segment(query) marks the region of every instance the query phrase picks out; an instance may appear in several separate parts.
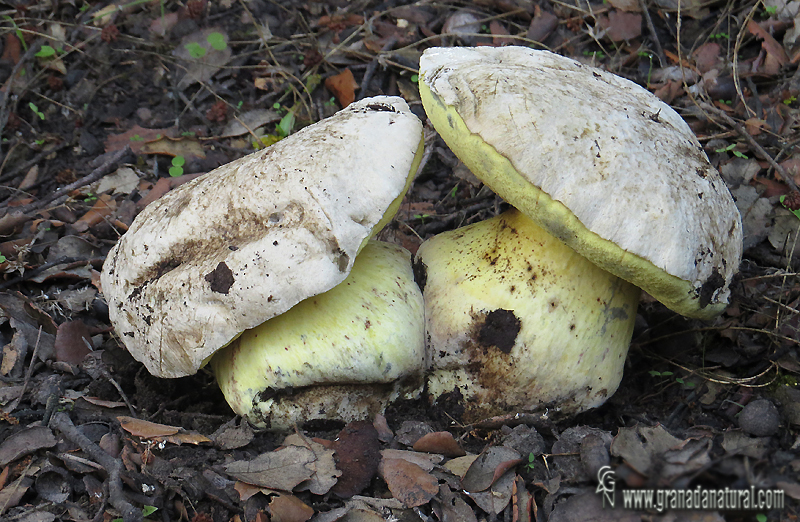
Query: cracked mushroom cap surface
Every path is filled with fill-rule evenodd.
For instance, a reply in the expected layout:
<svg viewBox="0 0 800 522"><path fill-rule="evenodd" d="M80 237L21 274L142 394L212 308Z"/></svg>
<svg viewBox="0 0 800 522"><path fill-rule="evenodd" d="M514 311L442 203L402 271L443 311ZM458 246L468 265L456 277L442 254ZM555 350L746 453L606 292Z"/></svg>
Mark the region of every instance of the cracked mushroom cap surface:
<svg viewBox="0 0 800 522"><path fill-rule="evenodd" d="M347 422L371 417L382 411L389 402L401 396L416 396L424 383L425 357L425 330L423 296L413 277L410 252L399 246L372 240L362 251L345 281L326 292L306 299L287 312L247 331L213 356L210 363L218 383L232 409L238 414L247 416L253 424L277 430L289 429L298 422L322 419L336 419Z"/></svg>
<svg viewBox="0 0 800 522"><path fill-rule="evenodd" d="M107 256L100 279L112 322L128 351L156 377L177 377L194 374L214 352L243 332L289 310L300 301L333 288L347 277L362 246L394 216L420 162L422 147L422 124L401 98L377 97L357 101L329 118L301 130L270 147L229 163L173 190L144 209Z"/></svg>
<svg viewBox="0 0 800 522"><path fill-rule="evenodd" d="M636 285L679 314L709 320L723 311L729 299L729 285L740 264L742 249L741 217L723 180L710 163L690 128L674 110L643 88L623 78L546 51L510 46L498 48L433 48L425 51L420 61L420 92L425 109L436 129L456 155L490 188L549 232L600 267Z"/></svg>

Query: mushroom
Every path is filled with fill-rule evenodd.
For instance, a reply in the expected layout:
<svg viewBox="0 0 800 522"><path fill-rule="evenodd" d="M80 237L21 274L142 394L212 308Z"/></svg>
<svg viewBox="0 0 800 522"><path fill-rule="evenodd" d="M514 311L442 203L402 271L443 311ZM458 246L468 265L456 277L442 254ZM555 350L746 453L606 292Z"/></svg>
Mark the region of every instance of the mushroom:
<svg viewBox="0 0 800 522"><path fill-rule="evenodd" d="M243 332L287 311L305 299L329 290L345 280L360 249L394 216L420 162L422 147L422 124L400 97L377 97L356 102L331 117L310 126L264 150L229 163L174 190L145 208L110 252L104 264L101 280L113 325L130 353L158 377L177 377L195 373L213 354Z"/></svg>
<svg viewBox="0 0 800 522"><path fill-rule="evenodd" d="M425 337L422 294L413 277L410 253L401 247L371 240L356 259L352 270L345 281L326 292L302 301L287 312L245 332L213 356L210 365L228 402L237 414L247 416L253 424L276 430L290 429L298 420L336 419L346 422L370 417L383 410L387 403L399 397L410 398L419 394L424 383Z"/></svg>
<svg viewBox="0 0 800 522"><path fill-rule="evenodd" d="M722 313L730 296L729 285L742 257L741 219L727 187L708 160L695 136L677 113L646 90L625 79L548 52L510 46L499 48L434 48L426 50L420 61L420 93L427 115L450 148L476 176L538 226L594 265L644 290L676 312L693 318L710 319ZM512 393L527 385L537 389L545 374L513 373L516 383L489 374L487 367L470 363L462 353L489 349L481 343L480 332L495 310L505 310L508 294L488 303L493 291L487 285L479 299L452 298L470 313L472 338L461 340L448 334L449 312L437 303L444 299L440 293L428 293L433 281L447 280L450 264L432 251L443 247L462 252L435 238L430 246L423 244L417 256L428 274L424 292L435 382L463 383L449 388L474 397L471 387L493 379L510 387L487 397L498 410ZM599 405L617 387L628 342L617 337L632 327L621 325L611 344L597 343L589 351L592 330L585 337L562 327L572 319L560 319L554 328L518 342L536 353L516 360L498 354L504 368L543 358L554 351L560 355L559 374L574 371L586 357L598 358L597 350L606 351L604 385L574 378L576 388L542 391L539 400L529 397L510 405L527 409L553 407L571 413ZM595 296L602 301L620 300L630 322L634 316L632 292L610 281L608 293ZM533 253L502 247L528 261L503 261L509 266L524 266L543 249L537 247ZM553 307L572 317L586 313L580 301L558 297L558 303L573 302L578 308ZM562 279L568 286L559 296L591 283L577 282L578 273ZM528 329L527 321L543 321L511 310L519 323L518 336ZM547 300L549 293L531 285L531 298ZM446 392L446 385L431 385L433 398ZM473 274L464 268L464 276L454 286L463 285ZM586 278L610 278L585 269ZM467 365L457 369L449 362L455 358ZM444 370L453 373L449 381L439 374ZM559 375L565 384L571 376ZM517 324L508 317L504 324ZM566 404L555 399L570 398Z"/></svg>

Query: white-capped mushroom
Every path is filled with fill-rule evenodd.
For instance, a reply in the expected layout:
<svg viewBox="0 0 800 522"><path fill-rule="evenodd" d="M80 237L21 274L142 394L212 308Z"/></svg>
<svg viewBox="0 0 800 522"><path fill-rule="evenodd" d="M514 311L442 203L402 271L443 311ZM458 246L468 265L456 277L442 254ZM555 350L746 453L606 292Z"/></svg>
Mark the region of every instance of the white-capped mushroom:
<svg viewBox="0 0 800 522"><path fill-rule="evenodd" d="M426 113L449 147L480 180L538 225L536 233L521 225L519 216L514 217L515 235L497 230L511 218L479 225L467 232L498 244L479 247L462 239L460 229L422 245L417 256L428 276L425 288L426 318L434 371L428 387L434 400L451 391L460 392L470 421L484 414L550 408L571 414L601 404L619 384L635 315L635 287L640 287L674 311L693 318L710 319L721 313L729 299L729 284L738 268L742 251L741 219L730 193L686 123L671 108L644 89L627 80L552 53L519 47L429 48L420 59L420 91ZM560 254L543 258L546 233L592 263L558 278ZM500 319L516 332L507 354L481 336L482 328ZM539 260L550 278L518 284L520 267L535 266ZM585 313L596 320L583 335L570 329ZM485 259L495 259L506 268L487 270ZM616 329L611 338L600 334L609 323ZM625 310L625 320L610 310ZM473 408L472 397L486 403ZM546 314L550 303L554 303L550 319Z"/></svg>
<svg viewBox="0 0 800 522"><path fill-rule="evenodd" d="M421 158L422 124L401 98L379 97L357 101L333 116L304 129L270 147L223 166L176 189L145 208L109 254L104 265L101 280L113 325L130 353L155 376L176 377L194 373L215 352L243 332L285 312L304 299L328 291L346 278L361 247L395 215Z"/></svg>
<svg viewBox="0 0 800 522"><path fill-rule="evenodd" d="M409 397L419 393L424 382L425 338L422 294L413 277L410 253L401 247L371 240L357 257L352 270L343 283L322 294L306 299L287 312L245 332L212 358L210 364L226 399L236 413L247 416L253 424L279 430L288 429L301 420L335 419L346 422L372 417L398 396Z"/></svg>

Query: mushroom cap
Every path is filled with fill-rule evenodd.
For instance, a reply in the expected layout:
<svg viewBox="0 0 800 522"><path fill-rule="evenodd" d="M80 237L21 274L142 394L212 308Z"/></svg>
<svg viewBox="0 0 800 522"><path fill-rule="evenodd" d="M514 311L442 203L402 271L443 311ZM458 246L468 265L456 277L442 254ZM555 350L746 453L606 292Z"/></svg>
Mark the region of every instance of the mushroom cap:
<svg viewBox="0 0 800 522"><path fill-rule="evenodd" d="M604 269L640 287L673 310L686 316L708 319L721 313L729 299L729 284L740 263L742 250L741 217L727 188L689 127L677 113L643 88L627 80L549 52L510 46L499 48L434 48L426 50L420 61L420 90L424 108L436 129L458 157L491 189L570 247Z"/></svg>
<svg viewBox="0 0 800 522"><path fill-rule="evenodd" d="M456 390L460 391L465 423L504 413L552 410L568 415L601 405L618 388L633 330L641 290L591 263L514 209L490 219L436 236L422 243L415 258L415 271L423 287L430 373L427 390L433 401Z"/></svg>
<svg viewBox="0 0 800 522"><path fill-rule="evenodd" d="M371 240L356 259L352 270L343 283L322 294L306 299L287 312L245 332L212 357L210 364L228 402L237 414L246 415L254 424L283 430L302 420L323 419L339 419L346 422L371 416L382 411L388 402L401 394L419 392L423 383L425 352L424 308L422 294L413 277L410 252L396 245Z"/></svg>
<svg viewBox="0 0 800 522"><path fill-rule="evenodd" d="M326 291L345 280L362 245L394 216L420 162L422 146L422 124L400 97L377 97L356 102L327 119L310 126L264 150L229 163L174 190L145 208L110 252L104 264L101 280L113 325L131 354L156 376L177 377L195 373L213 353L241 333L283 313L306 298Z"/></svg>

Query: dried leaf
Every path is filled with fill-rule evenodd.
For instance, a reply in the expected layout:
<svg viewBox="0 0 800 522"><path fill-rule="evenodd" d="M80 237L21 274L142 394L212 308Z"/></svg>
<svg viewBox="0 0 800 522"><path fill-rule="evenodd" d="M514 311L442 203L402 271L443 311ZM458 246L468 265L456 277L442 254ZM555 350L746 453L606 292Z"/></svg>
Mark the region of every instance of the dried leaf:
<svg viewBox="0 0 800 522"><path fill-rule="evenodd" d="M385 449L380 452L383 459L402 459L415 464L419 466L426 471L431 471L435 466L443 460L443 456L438 454L432 454L413 451L392 449Z"/></svg>
<svg viewBox="0 0 800 522"><path fill-rule="evenodd" d="M428 503L437 493L439 488L437 479L415 464L402 459L383 459L379 467L379 473L387 484L394 498L398 499L407 507L415 507Z"/></svg>
<svg viewBox="0 0 800 522"><path fill-rule="evenodd" d="M151 422L126 416L118 416L117 419L120 423L122 428L133 435L145 439L151 439L157 437L162 437L176 434L182 429L178 427L166 425Z"/></svg>
<svg viewBox="0 0 800 522"><path fill-rule="evenodd" d="M487 449L479 455L472 464L462 480L462 486L466 491L473 492L477 492L486 490L508 470L523 461L520 455L516 450L503 446L495 446Z"/></svg>
<svg viewBox="0 0 800 522"><path fill-rule="evenodd" d="M198 82L205 82L209 80L231 59L232 53L227 32L222 27L209 27L185 36L173 52L174 56L188 62L186 73L178 83L178 88L182 90ZM212 44L212 39L215 34L222 35L221 39Z"/></svg>
<svg viewBox="0 0 800 522"><path fill-rule="evenodd" d="M620 11L612 10L606 15L599 15L597 18L599 25L606 30L606 35L610 40L615 42L632 40L641 36L642 15Z"/></svg>
<svg viewBox="0 0 800 522"><path fill-rule="evenodd" d="M233 477L245 482L277 490L290 491L302 482L310 479L314 472L313 467L308 465L316 460L313 450L294 446L289 446L272 452L264 453L249 461L234 461L225 466L226 472Z"/></svg>
<svg viewBox="0 0 800 522"><path fill-rule="evenodd" d="M205 158L206 155L202 145L195 139L183 137L179 138L172 138L165 135L160 138L146 143L141 148L141 153L152 154L161 154L176 157L181 156L185 158Z"/></svg>
<svg viewBox="0 0 800 522"><path fill-rule="evenodd" d="M417 451L442 454L448 457L460 457L467 454L455 440L450 432L444 431L431 433L423 436L413 445L413 449Z"/></svg>
<svg viewBox="0 0 800 522"><path fill-rule="evenodd" d="M747 25L748 31L753 35L762 40L762 47L780 66L784 66L789 62L789 58L781 44L776 41L766 30L753 20L750 20Z"/></svg>
<svg viewBox="0 0 800 522"><path fill-rule="evenodd" d="M163 136L173 136L177 133L177 129L173 128L151 129L144 128L138 125L134 125L131 129L121 134L111 135L107 138L104 144L106 153L119 150L129 145L133 153L138 154L146 142L159 139Z"/></svg>
<svg viewBox="0 0 800 522"><path fill-rule="evenodd" d="M470 498L482 509L488 513L498 514L504 510L511 500L515 479L515 475L511 469L506 468L507 471L498 477L488 489L480 492L470 493Z"/></svg>
<svg viewBox="0 0 800 522"><path fill-rule="evenodd" d="M335 449L338 460L338 467L343 473L336 484L331 488L331 492L341 498L348 498L361 492L370 482L376 473L380 459L378 436L377 431L369 421L356 421L349 424L339 433L335 445Z"/></svg>
<svg viewBox="0 0 800 522"><path fill-rule="evenodd" d="M325 87L334 95L341 106L345 107L352 103L355 99L355 89L360 88L355 80L351 70L347 68L335 76L331 76L325 79Z"/></svg>
<svg viewBox="0 0 800 522"><path fill-rule="evenodd" d="M623 458L628 465L641 474L647 475L654 459L660 459L666 451L680 446L683 441L671 435L660 425L652 427L638 425L630 428L621 428L611 444L611 454Z"/></svg>
<svg viewBox="0 0 800 522"><path fill-rule="evenodd" d="M42 448L47 448L55 446L58 442L50 429L44 426L36 426L23 429L7 437L0 445L0 467L16 460L23 456L34 452Z"/></svg>
<svg viewBox="0 0 800 522"><path fill-rule="evenodd" d="M228 123L222 133L221 137L232 137L244 135L261 127L266 124L280 120L281 116L276 111L269 109L255 109L239 115L233 120Z"/></svg>
<svg viewBox="0 0 800 522"><path fill-rule="evenodd" d="M72 364L77 364L81 363L91 350L91 334L89 329L83 321L78 320L64 322L59 326L56 334L55 345L56 360Z"/></svg>
<svg viewBox="0 0 800 522"><path fill-rule="evenodd" d="M443 484L439 486L439 495L432 503L434 511L441 522L477 522L474 510L458 495L454 494L447 485Z"/></svg>
<svg viewBox="0 0 800 522"><path fill-rule="evenodd" d="M291 445L308 448L314 452L316 460L308 465L315 471L311 478L297 487L295 491L309 491L314 494L321 495L326 494L337 482L338 477L342 475L342 471L338 470L334 458L335 451L332 449L328 449L322 444L299 434L293 434L285 439L284 445Z"/></svg>
<svg viewBox="0 0 800 522"><path fill-rule="evenodd" d="M314 510L299 499L293 495L282 493L272 499L268 507L271 517L270 521L289 522L304 522L310 519L314 514Z"/></svg>

